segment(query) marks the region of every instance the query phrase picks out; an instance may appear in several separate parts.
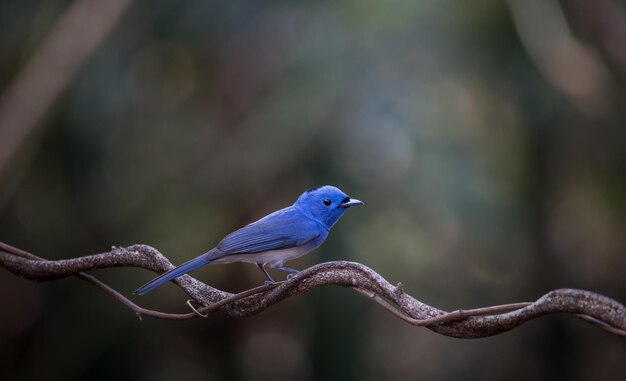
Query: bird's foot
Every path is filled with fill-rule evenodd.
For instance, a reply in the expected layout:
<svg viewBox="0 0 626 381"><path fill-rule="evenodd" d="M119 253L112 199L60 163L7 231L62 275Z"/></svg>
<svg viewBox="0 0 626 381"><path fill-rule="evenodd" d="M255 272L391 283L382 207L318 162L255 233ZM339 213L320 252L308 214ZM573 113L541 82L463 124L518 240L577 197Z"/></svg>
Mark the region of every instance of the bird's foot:
<svg viewBox="0 0 626 381"><path fill-rule="evenodd" d="M286 276L287 280L293 279L291 278L295 277L298 273L298 271L294 271L296 272L292 272L288 273L287 278Z"/></svg>
<svg viewBox="0 0 626 381"><path fill-rule="evenodd" d="M265 280L264 285L272 285L277 284L284 283L284 281Z"/></svg>

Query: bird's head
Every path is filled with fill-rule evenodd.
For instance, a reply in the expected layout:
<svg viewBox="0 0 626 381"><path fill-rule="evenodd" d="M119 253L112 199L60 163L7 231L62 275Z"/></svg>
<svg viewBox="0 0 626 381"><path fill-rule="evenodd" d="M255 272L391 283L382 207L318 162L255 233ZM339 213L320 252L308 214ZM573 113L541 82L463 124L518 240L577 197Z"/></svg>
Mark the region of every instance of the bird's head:
<svg viewBox="0 0 626 381"><path fill-rule="evenodd" d="M296 202L295 206L303 210L303 211L323 224L329 229L333 226L349 207L357 205L364 205L362 201L351 198L336 187L327 185L325 186L315 187L308 190L301 195Z"/></svg>

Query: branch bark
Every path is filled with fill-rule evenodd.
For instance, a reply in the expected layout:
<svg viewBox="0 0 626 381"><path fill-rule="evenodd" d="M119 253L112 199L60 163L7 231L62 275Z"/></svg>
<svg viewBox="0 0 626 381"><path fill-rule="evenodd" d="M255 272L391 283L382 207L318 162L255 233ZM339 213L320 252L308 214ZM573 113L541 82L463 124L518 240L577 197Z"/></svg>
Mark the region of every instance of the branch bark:
<svg viewBox="0 0 626 381"><path fill-rule="evenodd" d="M528 321L547 314L560 313L572 314L612 333L626 337L626 307L613 299L586 290L562 289L551 291L534 301L447 312L421 302L405 293L401 284L394 286L373 270L359 263L344 261L329 262L316 265L302 271L290 279L282 283L257 287L238 294L233 294L214 288L187 275L177 278L175 282L200 306L195 308L190 300L188 304L193 311L185 314L177 314L150 310L140 307L122 294L83 271L115 267L138 267L159 273L174 267L158 250L146 245L134 245L124 248L115 247L109 252L69 259L50 261L0 242L0 265L16 275L35 281L50 281L72 276L77 276L95 285L121 302L140 317L149 316L166 319L183 320L203 316L212 311L234 318L253 316L279 302L323 286L335 285L350 288L378 303L399 318L413 325L426 327L443 335L459 338L475 338L491 336L508 331Z"/></svg>

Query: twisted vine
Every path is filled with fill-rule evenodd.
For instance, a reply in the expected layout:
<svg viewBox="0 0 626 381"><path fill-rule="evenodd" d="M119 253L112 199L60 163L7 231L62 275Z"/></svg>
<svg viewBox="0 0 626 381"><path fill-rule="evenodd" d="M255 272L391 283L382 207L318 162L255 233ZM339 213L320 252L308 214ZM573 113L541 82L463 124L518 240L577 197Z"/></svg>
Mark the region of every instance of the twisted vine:
<svg viewBox="0 0 626 381"><path fill-rule="evenodd" d="M50 281L72 276L77 276L95 285L124 304L140 318L148 316L163 319L182 320L206 316L210 310L230 317L240 318L252 316L284 300L307 292L319 287L333 285L350 288L378 303L397 317L413 325L425 327L443 335L459 338L476 338L496 335L510 330L528 321L548 314L565 313L574 315L612 333L626 337L626 307L613 299L590 291L573 289L558 289L549 292L533 302L523 302L466 310L446 312L421 302L405 292L401 284L393 285L373 270L359 263L346 261L338 261L322 263L303 270L285 282L257 287L237 294L233 294L214 288L187 275L179 277L175 281L192 299L187 303L192 312L178 314L146 309L139 306L119 292L84 271L116 267L136 267L160 273L170 269L174 266L157 250L147 245L133 245L125 248L115 247L109 252L69 259L49 261L9 245L0 242L0 265L16 275L35 281Z"/></svg>

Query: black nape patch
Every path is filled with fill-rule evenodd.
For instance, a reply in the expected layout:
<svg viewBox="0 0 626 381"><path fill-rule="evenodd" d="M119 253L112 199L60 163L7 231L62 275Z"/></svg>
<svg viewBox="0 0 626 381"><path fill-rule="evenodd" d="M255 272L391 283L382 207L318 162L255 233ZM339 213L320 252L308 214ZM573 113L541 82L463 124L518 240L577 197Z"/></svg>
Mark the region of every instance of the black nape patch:
<svg viewBox="0 0 626 381"><path fill-rule="evenodd" d="M317 186L310 188L305 192L308 193L312 192L314 191L323 187L324 186Z"/></svg>

